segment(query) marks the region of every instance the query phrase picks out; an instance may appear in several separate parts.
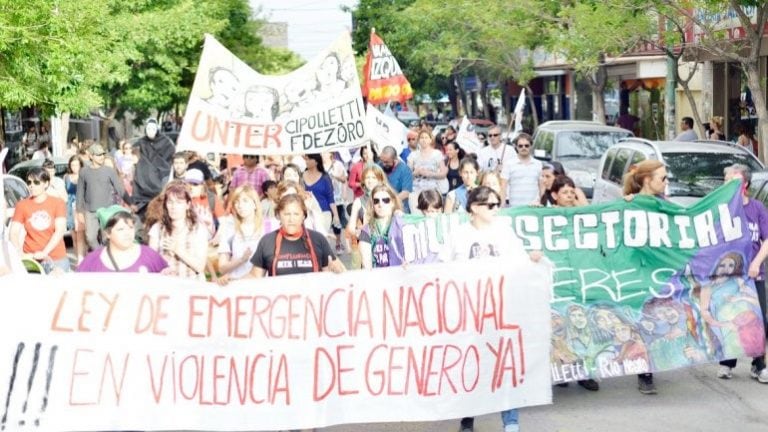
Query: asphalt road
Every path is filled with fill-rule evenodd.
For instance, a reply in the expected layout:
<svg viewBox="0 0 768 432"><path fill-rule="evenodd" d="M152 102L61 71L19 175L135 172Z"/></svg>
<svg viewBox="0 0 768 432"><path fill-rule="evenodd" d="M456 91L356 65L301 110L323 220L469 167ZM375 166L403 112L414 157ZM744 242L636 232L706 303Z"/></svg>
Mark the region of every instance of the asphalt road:
<svg viewBox="0 0 768 432"><path fill-rule="evenodd" d="M716 378L716 364L655 374L658 395L642 395L636 389L637 377L630 376L602 381L599 392L590 392L574 384L566 388L553 387L553 405L521 409L520 423L522 432L653 432L686 431L714 432L719 431L768 432L768 384L761 384L749 377L749 361L740 361L730 381ZM334 426L321 430L329 432L386 431L458 432L458 420L425 423L396 423ZM499 414L489 414L475 419L475 432L503 431Z"/></svg>

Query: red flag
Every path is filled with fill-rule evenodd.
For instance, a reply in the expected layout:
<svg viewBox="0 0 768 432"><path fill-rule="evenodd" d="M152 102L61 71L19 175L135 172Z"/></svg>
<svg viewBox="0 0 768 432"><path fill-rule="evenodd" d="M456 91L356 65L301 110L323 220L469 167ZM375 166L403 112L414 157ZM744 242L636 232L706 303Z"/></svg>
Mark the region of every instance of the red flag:
<svg viewBox="0 0 768 432"><path fill-rule="evenodd" d="M368 103L375 105L395 101L404 102L413 97L413 92L397 61L382 40L372 30L371 34L368 52L363 70L364 80L362 91L363 96L367 98Z"/></svg>

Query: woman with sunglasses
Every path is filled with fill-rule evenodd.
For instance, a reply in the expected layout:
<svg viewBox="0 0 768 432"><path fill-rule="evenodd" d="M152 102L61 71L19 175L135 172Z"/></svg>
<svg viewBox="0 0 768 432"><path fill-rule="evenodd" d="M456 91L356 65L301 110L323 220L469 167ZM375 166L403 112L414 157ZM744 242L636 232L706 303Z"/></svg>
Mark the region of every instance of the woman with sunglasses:
<svg viewBox="0 0 768 432"><path fill-rule="evenodd" d="M47 191L50 183L50 178L48 172L41 168L32 168L27 175L27 182L30 192L29 197L17 203L10 227L10 240L15 247L24 254L23 258L32 259L42 264L47 274L57 269L67 272L71 269L63 238L66 228L66 203L61 199L48 195Z"/></svg>
<svg viewBox="0 0 768 432"><path fill-rule="evenodd" d="M395 250L395 246L391 243L389 234L393 219L398 212L402 212L402 206L395 192L386 184L381 184L373 188L368 211L372 216L361 232L359 238L360 251L362 259L362 268L368 269L402 264L402 262Z"/></svg>
<svg viewBox="0 0 768 432"><path fill-rule="evenodd" d="M387 177L382 169L377 165L369 165L363 169L361 187L363 194L353 200L350 211L345 234L349 240L351 256L351 268L358 269L362 267L362 259L359 244L359 237L363 228L368 222L370 213L367 208L370 208L371 192L376 186L384 184L388 185Z"/></svg>
<svg viewBox="0 0 768 432"><path fill-rule="evenodd" d="M280 198L276 208L276 213L280 221L280 228L263 236L259 242L256 251L251 259L252 269L248 277L260 278L266 276L276 276L327 271L338 273L345 271L343 263L336 258L328 241L323 234L305 227L304 222L307 216L307 209L304 201L298 194L289 194Z"/></svg>
<svg viewBox="0 0 768 432"><path fill-rule="evenodd" d="M125 209L118 209L102 223L102 231L106 239L106 246L97 249L88 254L77 268L77 272L123 272L146 273L160 273L168 267L167 261L154 250L148 246L138 244L135 240L135 217ZM101 210L115 211L111 208L106 208Z"/></svg>
<svg viewBox="0 0 768 432"><path fill-rule="evenodd" d="M192 198L184 183L174 181L168 185L162 195L162 210L159 221L152 226L149 231L149 246L160 254L169 265L168 273L184 278L205 281L205 269L207 261L208 243L208 231L204 225L199 223L192 207Z"/></svg>
<svg viewBox="0 0 768 432"><path fill-rule="evenodd" d="M451 191L446 195L445 204L445 213L461 212L465 212L467 201L468 192L474 189L477 185L479 166L477 161L473 156L463 158L459 166L459 170L462 180L462 184L456 189Z"/></svg>
<svg viewBox="0 0 768 432"><path fill-rule="evenodd" d="M624 176L623 185L624 199L627 201L632 201L635 195L644 195L664 199L668 182L666 167L662 162L655 160L645 160L631 167L628 173ZM653 380L653 373L638 374L638 390L643 394L656 394L657 390Z"/></svg>
<svg viewBox="0 0 768 432"><path fill-rule="evenodd" d="M479 186L469 193L465 210L470 214L470 223L462 225L451 238L445 249L439 255L442 262L463 261L469 259L504 256L516 260L529 260L533 262L538 262L542 256L540 251L527 252L524 248L523 242L514 232L509 223L497 219L496 215L501 204L501 195L489 187ZM518 409L512 409L501 412L504 430L519 430L518 423ZM474 417L466 417L461 420L460 430L473 430Z"/></svg>

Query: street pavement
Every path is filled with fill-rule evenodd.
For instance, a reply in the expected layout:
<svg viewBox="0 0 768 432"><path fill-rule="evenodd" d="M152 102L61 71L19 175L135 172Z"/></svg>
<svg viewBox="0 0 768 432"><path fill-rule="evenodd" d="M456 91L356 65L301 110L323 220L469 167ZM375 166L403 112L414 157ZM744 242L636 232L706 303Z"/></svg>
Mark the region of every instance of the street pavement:
<svg viewBox="0 0 768 432"><path fill-rule="evenodd" d="M717 365L707 365L655 374L655 380L658 390L657 395L642 395L637 390L637 380L634 375L602 381L599 392L590 392L573 383L567 388L553 387L553 405L520 409L520 424L522 432L656 432L680 431L715 432L721 431L768 432L768 384L760 384L749 376L749 360L741 360L730 381L716 378ZM321 429L325 432L457 432L459 424L457 420L423 423L392 423L337 426ZM475 432L501 432L502 428L499 413L476 417Z"/></svg>

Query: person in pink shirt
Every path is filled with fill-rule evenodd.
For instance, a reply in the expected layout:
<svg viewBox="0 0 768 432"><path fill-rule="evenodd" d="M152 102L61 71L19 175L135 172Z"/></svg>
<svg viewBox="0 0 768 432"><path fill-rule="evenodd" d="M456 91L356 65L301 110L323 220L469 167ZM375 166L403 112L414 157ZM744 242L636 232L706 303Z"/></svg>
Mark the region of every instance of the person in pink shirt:
<svg viewBox="0 0 768 432"><path fill-rule="evenodd" d="M265 181L271 179L269 171L259 164L259 156L255 155L243 155L243 165L235 170L232 176L229 188L233 190L240 186L249 185L253 187L260 194L260 198L264 198L261 195L262 185Z"/></svg>

